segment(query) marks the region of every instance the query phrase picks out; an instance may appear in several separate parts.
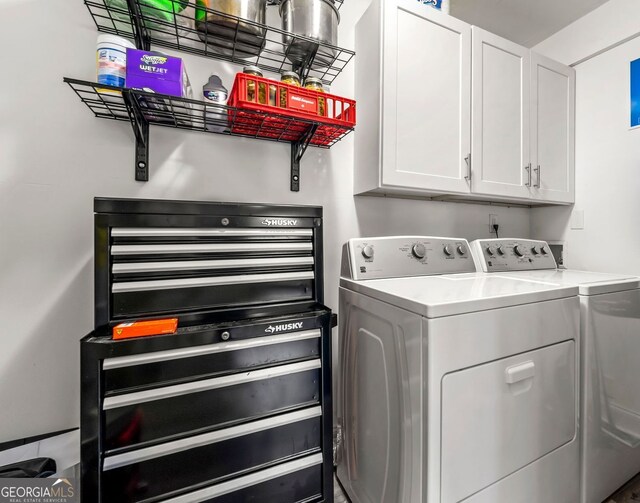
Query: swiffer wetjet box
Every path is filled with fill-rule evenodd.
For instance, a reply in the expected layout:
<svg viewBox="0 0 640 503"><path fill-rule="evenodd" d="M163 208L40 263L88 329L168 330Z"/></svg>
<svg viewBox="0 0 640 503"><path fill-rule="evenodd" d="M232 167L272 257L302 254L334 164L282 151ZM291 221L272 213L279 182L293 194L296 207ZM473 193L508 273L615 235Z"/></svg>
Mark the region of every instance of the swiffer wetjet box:
<svg viewBox="0 0 640 503"><path fill-rule="evenodd" d="M165 55L161 53L145 51L134 49L127 49L126 88L180 97L189 97L189 83L182 59Z"/></svg>

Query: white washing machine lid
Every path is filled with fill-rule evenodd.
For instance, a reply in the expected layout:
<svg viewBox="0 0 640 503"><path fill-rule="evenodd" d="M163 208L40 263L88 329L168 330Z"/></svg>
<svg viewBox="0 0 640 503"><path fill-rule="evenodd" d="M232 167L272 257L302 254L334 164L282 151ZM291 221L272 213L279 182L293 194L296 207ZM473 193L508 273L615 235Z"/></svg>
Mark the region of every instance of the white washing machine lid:
<svg viewBox="0 0 640 503"><path fill-rule="evenodd" d="M565 286L578 286L580 296L587 296L605 294L638 289L640 288L640 278L637 277L593 272L587 271L555 269L549 270L540 270L496 273L503 277L516 277L531 281L540 281Z"/></svg>
<svg viewBox="0 0 640 503"><path fill-rule="evenodd" d="M530 281L521 278L477 273L438 276L427 276L359 281L342 278L340 283L342 287L358 292L429 318L436 318L514 306L578 296L578 286L565 286L539 281Z"/></svg>

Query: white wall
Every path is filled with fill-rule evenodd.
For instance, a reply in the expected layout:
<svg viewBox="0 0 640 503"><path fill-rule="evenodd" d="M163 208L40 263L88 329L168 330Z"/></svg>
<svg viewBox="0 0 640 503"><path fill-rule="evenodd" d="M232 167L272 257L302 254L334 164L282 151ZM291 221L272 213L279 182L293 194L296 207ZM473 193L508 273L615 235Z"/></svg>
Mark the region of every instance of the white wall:
<svg viewBox="0 0 640 503"><path fill-rule="evenodd" d="M543 44L547 51L555 46L557 51L546 52L550 57L562 59L564 54L580 54L590 40L597 39L606 45L589 48L598 52L610 46L614 47L576 66L576 208L545 208L532 210L532 236L541 239L567 241L566 267L600 271L640 274L640 129L630 130L629 63L640 57L640 38L635 38L620 45L615 45L629 36L623 24L608 24L606 17L597 25L589 14ZM615 19L635 19L634 27L638 29L637 20L640 14L638 1L612 0L596 12L611 14L604 7L616 7ZM575 220L582 211L584 216L584 229L571 229L580 225Z"/></svg>
<svg viewBox="0 0 640 503"><path fill-rule="evenodd" d="M637 22L640 17L640 3L636 0L608 0L601 6L542 42L533 48L535 51L568 65L574 65L622 42L640 34L640 27Z"/></svg>
<svg viewBox="0 0 640 503"><path fill-rule="evenodd" d="M79 424L79 339L91 330L93 322L92 201L94 196L160 198L323 205L325 209L326 303L336 309L341 244L349 238L361 235L410 233L475 237L488 236L488 213L499 214L504 235L529 235L529 210L523 209L408 200L352 197L353 135L329 151L309 149L302 166L302 190L298 194L289 192L289 149L286 145L153 128L151 136L151 181L145 184L133 180L133 136L128 124L95 119L62 81L63 76L94 79L96 30L83 2L64 0L3 0L0 4L0 44L3 49L3 77L0 81L0 330L0 442L75 426ZM221 72L229 88L237 67L190 56L186 60L193 85L199 88L212 71ZM353 25L366 6L359 0L348 0L342 10L341 45L353 47ZM331 91L349 96L353 95L353 65L336 82Z"/></svg>

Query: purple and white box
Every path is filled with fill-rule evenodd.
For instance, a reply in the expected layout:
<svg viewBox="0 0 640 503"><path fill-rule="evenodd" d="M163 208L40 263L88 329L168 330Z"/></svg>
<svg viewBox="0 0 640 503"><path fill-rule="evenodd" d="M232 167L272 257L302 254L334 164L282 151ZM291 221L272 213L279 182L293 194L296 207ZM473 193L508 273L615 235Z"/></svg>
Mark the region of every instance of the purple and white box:
<svg viewBox="0 0 640 503"><path fill-rule="evenodd" d="M181 58L167 56L161 53L145 51L134 49L127 49L126 87L133 89L180 97L189 97L189 83L184 64Z"/></svg>

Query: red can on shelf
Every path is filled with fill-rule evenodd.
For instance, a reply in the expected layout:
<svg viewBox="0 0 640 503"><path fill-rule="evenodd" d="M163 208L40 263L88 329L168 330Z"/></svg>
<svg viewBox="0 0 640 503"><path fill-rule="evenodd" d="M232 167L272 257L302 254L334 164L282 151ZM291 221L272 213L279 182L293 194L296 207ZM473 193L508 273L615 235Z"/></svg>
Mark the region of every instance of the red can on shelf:
<svg viewBox="0 0 640 503"><path fill-rule="evenodd" d="M318 127L310 143L321 146L330 146L356 125L356 101L329 94L290 85L270 79L239 73L236 77L228 102L229 109L229 124L232 133L277 139L284 141L298 141L316 123ZM318 106L319 100L324 100L324 107ZM320 116L320 108L325 113Z"/></svg>

